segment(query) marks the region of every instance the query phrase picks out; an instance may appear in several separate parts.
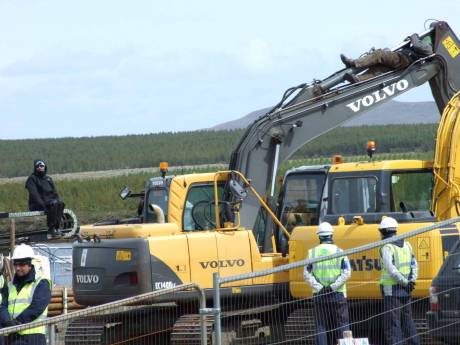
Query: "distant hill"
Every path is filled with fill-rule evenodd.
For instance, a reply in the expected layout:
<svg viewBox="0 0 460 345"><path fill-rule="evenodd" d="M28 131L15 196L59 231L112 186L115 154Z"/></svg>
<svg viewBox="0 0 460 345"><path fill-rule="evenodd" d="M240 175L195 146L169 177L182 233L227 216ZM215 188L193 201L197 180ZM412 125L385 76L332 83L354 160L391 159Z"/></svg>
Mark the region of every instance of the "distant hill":
<svg viewBox="0 0 460 345"><path fill-rule="evenodd" d="M349 127L353 126L372 125L407 124L438 123L440 116L435 102L402 102L391 100L383 105L356 118L347 123L345 126ZM240 118L220 124L209 129L213 130L224 130L245 128L257 118L265 114L272 107L269 107L254 111Z"/></svg>

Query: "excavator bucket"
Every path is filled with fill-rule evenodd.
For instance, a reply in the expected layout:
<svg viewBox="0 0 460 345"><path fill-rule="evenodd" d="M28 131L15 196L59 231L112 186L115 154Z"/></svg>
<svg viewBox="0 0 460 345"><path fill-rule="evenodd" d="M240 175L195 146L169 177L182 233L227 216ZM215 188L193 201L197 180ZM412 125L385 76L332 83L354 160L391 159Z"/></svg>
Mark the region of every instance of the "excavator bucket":
<svg viewBox="0 0 460 345"><path fill-rule="evenodd" d="M434 58L438 60L444 73L439 73L429 81L432 92L440 113L442 113L448 102L460 88L460 64L460 41L450 27L446 22L436 22L432 25L434 29L431 34L432 35L433 49L435 54Z"/></svg>

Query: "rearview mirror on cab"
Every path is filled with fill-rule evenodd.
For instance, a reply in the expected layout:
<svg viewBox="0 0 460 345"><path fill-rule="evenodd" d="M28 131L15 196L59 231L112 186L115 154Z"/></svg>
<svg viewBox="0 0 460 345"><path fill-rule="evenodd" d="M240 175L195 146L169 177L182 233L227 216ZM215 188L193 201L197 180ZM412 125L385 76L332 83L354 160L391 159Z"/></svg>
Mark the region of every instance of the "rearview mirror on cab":
<svg viewBox="0 0 460 345"><path fill-rule="evenodd" d="M130 188L127 186L126 186L120 191L119 195L122 200L126 200L125 199L130 196L131 192Z"/></svg>

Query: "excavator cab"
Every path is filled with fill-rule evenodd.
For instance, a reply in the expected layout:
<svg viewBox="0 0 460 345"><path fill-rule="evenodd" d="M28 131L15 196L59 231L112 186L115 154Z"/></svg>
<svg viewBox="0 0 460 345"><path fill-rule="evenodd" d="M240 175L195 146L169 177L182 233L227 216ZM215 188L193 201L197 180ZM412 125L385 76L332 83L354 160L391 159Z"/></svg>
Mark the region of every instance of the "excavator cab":
<svg viewBox="0 0 460 345"><path fill-rule="evenodd" d="M317 225L321 216L321 207L327 174L329 166L325 165L323 166L305 166L289 170L285 175L279 199L279 210L278 215L281 222L290 233L294 227L299 226Z"/></svg>
<svg viewBox="0 0 460 345"><path fill-rule="evenodd" d="M171 182L172 176L166 176L165 178L157 177L152 178L148 179L145 183L145 195L143 199L142 208L142 215L145 223L154 223L158 221L158 217L157 214L151 206L154 205L160 207L164 215L164 218L167 219L168 215L168 192L169 186Z"/></svg>
<svg viewBox="0 0 460 345"><path fill-rule="evenodd" d="M353 163L346 163L332 166L329 173L327 190L327 210L322 220L336 225L342 223L349 224L355 222L358 216L365 223L375 224L379 223L383 215L389 215L402 223L413 222L425 222L434 221L434 215L431 209L431 200L433 185L433 171L431 162L414 160L407 160L403 161L381 161Z"/></svg>

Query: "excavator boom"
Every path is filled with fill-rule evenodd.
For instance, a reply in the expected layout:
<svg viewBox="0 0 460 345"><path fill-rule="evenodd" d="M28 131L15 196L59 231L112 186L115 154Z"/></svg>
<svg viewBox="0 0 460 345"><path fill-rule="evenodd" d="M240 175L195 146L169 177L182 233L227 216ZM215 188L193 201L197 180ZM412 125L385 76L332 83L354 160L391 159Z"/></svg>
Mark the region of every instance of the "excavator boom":
<svg viewBox="0 0 460 345"><path fill-rule="evenodd" d="M435 22L429 30L421 34L421 38L430 38L435 53L415 61L405 69L388 72L371 79L354 84L344 84L344 73L360 73L363 69L352 68L344 69L319 82L309 85L298 86L298 93L288 102L281 102L271 111L258 119L249 126L232 153L229 169L240 171L252 181L252 186L262 195L273 196L275 183L276 171L280 163L286 160L305 144L313 139L378 106L404 93L429 81L433 96L441 112L450 99L460 88L460 42L446 22ZM255 199L247 198L241 210L241 224L246 227L253 228L258 212L258 204ZM410 41L405 41L397 47L396 51L408 45ZM289 90L286 94L292 94L294 90Z"/></svg>

